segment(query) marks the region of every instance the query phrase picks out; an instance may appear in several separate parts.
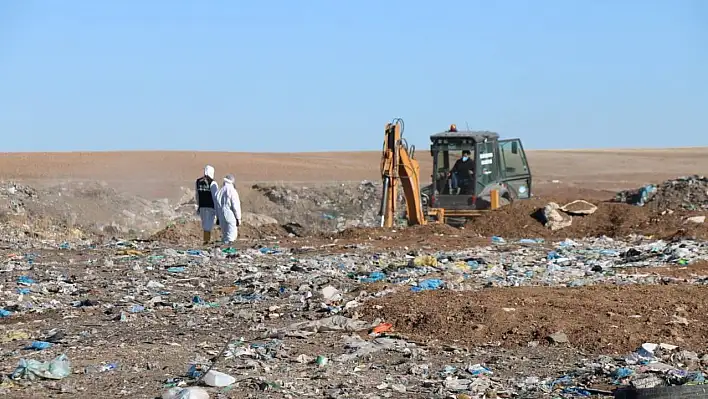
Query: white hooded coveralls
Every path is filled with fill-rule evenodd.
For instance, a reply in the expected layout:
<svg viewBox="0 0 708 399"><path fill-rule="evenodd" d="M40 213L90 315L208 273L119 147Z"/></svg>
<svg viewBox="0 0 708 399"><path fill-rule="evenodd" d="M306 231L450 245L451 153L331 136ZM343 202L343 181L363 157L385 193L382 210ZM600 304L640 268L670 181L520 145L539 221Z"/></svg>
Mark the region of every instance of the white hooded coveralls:
<svg viewBox="0 0 708 399"><path fill-rule="evenodd" d="M213 208L199 208L198 211L201 221L203 231L207 232L211 232L217 216L217 210ZM214 203L216 209L218 206L216 202L216 195L218 191L218 184L213 180L210 185L210 189ZM207 165L204 170L204 176L208 176L209 178L214 179L214 169L211 165ZM199 204L199 193L197 190L195 197L196 203Z"/></svg>
<svg viewBox="0 0 708 399"><path fill-rule="evenodd" d="M224 184L218 191L216 197L216 201L220 226L222 230L222 242L229 243L237 240L238 231L237 220L239 225L241 221L241 208L240 199L237 191L234 186L234 180L233 176L229 175L224 178Z"/></svg>

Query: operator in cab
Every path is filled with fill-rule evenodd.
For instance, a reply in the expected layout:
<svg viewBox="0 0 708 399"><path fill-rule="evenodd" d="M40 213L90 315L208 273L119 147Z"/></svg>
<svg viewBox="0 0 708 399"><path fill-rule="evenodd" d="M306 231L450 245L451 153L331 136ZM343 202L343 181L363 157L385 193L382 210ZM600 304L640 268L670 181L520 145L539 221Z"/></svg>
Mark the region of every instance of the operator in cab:
<svg viewBox="0 0 708 399"><path fill-rule="evenodd" d="M474 160L470 159L470 150L462 150L462 157L456 161L450 172L450 176L453 180L453 186L459 187L459 194L471 194L473 188L474 166Z"/></svg>

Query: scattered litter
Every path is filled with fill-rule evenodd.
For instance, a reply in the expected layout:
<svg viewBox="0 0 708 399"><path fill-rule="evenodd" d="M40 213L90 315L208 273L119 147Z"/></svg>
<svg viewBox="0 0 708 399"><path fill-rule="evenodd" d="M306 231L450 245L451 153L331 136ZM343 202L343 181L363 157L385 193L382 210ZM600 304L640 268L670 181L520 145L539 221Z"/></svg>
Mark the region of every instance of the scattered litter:
<svg viewBox="0 0 708 399"><path fill-rule="evenodd" d="M421 281L415 286L411 288L412 291L417 292L428 290L434 290L440 288L443 284L442 280L438 279L426 279Z"/></svg>
<svg viewBox="0 0 708 399"><path fill-rule="evenodd" d="M173 387L168 390L162 395L162 399L209 399L209 395L207 391L202 388L198 387L189 387L185 388Z"/></svg>
<svg viewBox="0 0 708 399"><path fill-rule="evenodd" d="M500 218L481 235L467 225L462 231L443 224L381 231L350 223L329 197L317 198L317 219L338 232L323 236L313 235L295 222L271 238L268 226L255 233L248 224L241 229L245 237L231 247L199 246L202 238L192 208L186 221L173 221L172 233L181 227L197 240L172 245L158 235L149 240L117 240L109 225L99 240L31 237L27 228L12 236L0 261L0 314L6 326L0 334L7 371L16 370L0 386L1 395L47 395L46 389L72 398L92 394L88 378L106 384L105 396L136 396L139 388L163 392L163 398L204 398L229 395L301 397L537 397L568 397L607 396L607 386L639 388L704 384L708 353L695 341L705 317L691 300L654 312L645 306L671 297L655 294L665 288L708 285L708 245L698 235L684 234L705 229L705 212L708 199L700 196L704 180L692 178L640 190L638 203L648 208L576 200L561 206L551 202L542 210L548 230L529 216L535 230L520 220L517 234ZM610 234L577 234L576 228L597 219L611 226L622 212L608 216L607 206L638 212L670 201L672 208L655 212L672 216L676 234L650 236ZM622 296L603 314L592 314L586 325L576 317L575 297L558 301L559 291L607 293L607 287ZM542 287L547 297L500 295L493 301L464 301L486 292L508 292ZM262 193L284 203L301 204L308 190L266 191ZM629 321L647 326L638 336L626 337L623 332ZM630 299L631 287L646 287L645 303ZM69 361L64 354L46 362L66 347L80 371L72 373ZM137 382L140 376L168 373L162 381ZM65 380L29 385L22 379ZM210 369L223 353L224 361L216 366L225 372ZM596 353L627 353L623 356L592 356ZM636 338L649 341L632 351ZM224 343L230 333L244 338ZM527 311L541 304L547 313ZM12 198L17 202L23 191L17 188ZM534 210L549 200L534 200ZM565 319L550 323L560 312ZM0 199L8 198L0 186ZM495 220L492 212L482 220ZM608 328L613 334L597 335ZM496 336L490 331L505 328Z"/></svg>
<svg viewBox="0 0 708 399"><path fill-rule="evenodd" d="M53 344L49 342L39 341L34 341L25 349L38 350L42 350L50 348Z"/></svg>
<svg viewBox="0 0 708 399"><path fill-rule="evenodd" d="M20 359L19 364L10 377L14 379L20 379L24 378L32 380L37 378L58 380L63 379L69 376L71 372L71 367L69 359L63 354L50 361L44 362L32 359Z"/></svg>
<svg viewBox="0 0 708 399"><path fill-rule="evenodd" d="M225 387L230 385L236 382L235 378L227 374L215 370L211 370L205 374L203 381L206 384L213 387Z"/></svg>

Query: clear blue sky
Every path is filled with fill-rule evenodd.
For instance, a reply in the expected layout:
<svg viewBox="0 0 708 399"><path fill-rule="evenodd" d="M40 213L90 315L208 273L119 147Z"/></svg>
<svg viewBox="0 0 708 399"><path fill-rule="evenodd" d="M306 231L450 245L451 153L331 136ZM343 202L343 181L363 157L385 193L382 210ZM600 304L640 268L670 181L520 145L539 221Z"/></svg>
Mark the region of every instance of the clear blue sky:
<svg viewBox="0 0 708 399"><path fill-rule="evenodd" d="M522 138L528 148L708 146L708 3L704 0L491 0L427 1L417 0L299 1L63 0L9 0L0 3L0 151L163 149L243 151L302 151L380 149L383 125L393 117L405 118L407 139L421 148L427 147L429 134L443 130L451 123Z"/></svg>

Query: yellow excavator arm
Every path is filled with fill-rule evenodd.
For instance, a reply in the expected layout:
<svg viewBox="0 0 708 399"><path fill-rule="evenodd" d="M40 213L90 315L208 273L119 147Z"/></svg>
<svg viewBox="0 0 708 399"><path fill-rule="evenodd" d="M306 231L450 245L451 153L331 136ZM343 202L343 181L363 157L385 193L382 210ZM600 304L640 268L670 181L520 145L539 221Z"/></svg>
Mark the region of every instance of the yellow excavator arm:
<svg viewBox="0 0 708 399"><path fill-rule="evenodd" d="M409 147L403 138L404 124L403 120L399 118L386 125L381 162L381 171L383 182L383 191L380 214L381 218L381 227L393 227L398 197L398 187L402 187L405 199L408 224L413 225L427 224L422 206L420 188L420 169L418 161L414 159L415 146Z"/></svg>

